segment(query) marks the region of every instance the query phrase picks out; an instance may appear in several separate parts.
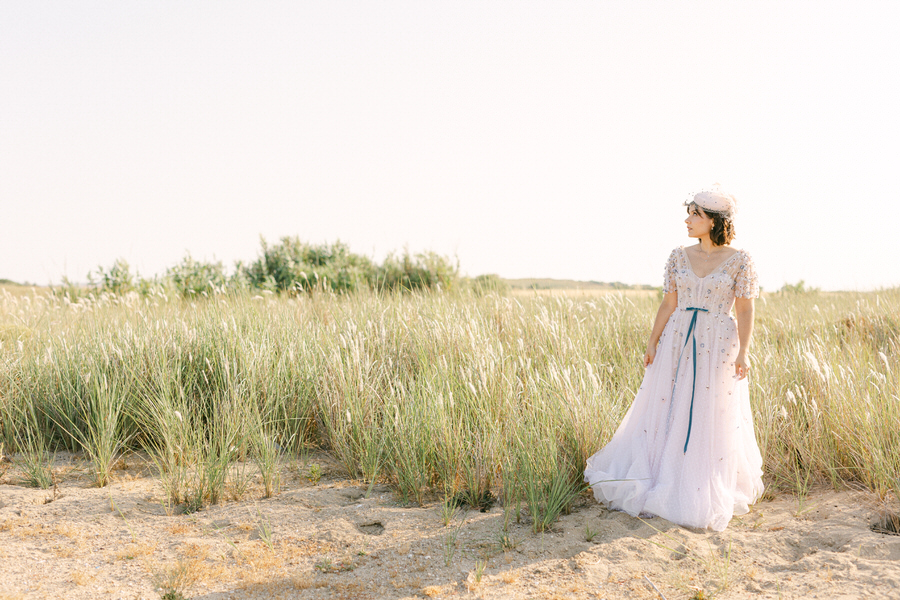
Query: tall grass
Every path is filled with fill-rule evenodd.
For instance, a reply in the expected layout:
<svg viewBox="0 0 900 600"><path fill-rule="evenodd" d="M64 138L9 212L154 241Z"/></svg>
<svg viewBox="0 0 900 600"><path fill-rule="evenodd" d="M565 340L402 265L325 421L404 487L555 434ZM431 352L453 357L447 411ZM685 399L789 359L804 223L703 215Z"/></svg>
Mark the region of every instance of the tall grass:
<svg viewBox="0 0 900 600"><path fill-rule="evenodd" d="M11 450L34 454L57 448L84 449L95 465L98 485L108 480L108 467L125 448L144 448L154 458L172 504L217 503L229 485L240 485L245 460L257 462L267 494L278 493L278 456L318 445L332 454L351 477L390 482L404 500L422 503L434 492L477 505L490 494L499 495L508 511L524 506L536 532L547 528L582 488L581 473L586 459L609 439L631 401L643 375L640 360L658 300L651 294L586 297L508 297L482 293L340 294L321 292L298 296L212 293L194 300L160 293L70 296L0 296L0 325L15 334L0 339L0 441ZM801 494L812 481L860 483L880 493L900 495L900 289L879 292L771 294L758 301L751 397L768 483Z"/></svg>

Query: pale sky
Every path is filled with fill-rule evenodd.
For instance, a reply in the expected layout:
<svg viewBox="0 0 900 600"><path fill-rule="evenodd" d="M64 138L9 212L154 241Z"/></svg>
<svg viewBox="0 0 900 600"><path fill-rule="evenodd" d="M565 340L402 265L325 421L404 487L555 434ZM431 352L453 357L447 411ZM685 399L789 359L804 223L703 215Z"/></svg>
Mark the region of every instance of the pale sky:
<svg viewBox="0 0 900 600"><path fill-rule="evenodd" d="M189 252L197 259L252 261L259 253L259 235L273 242L289 234L314 243L340 241L379 261L390 250L432 251L458 257L463 274L497 273L505 277L549 277L661 285L664 262L673 247L687 243L682 202L690 192L718 181L741 202L734 247L749 249L769 291L800 280L823 289L869 289L900 285L898 229L900 222L900 2L669 2L385 1L231 2L44 2L0 0L0 277L43 284L86 280L87 271L124 257L144 275L160 274Z"/></svg>

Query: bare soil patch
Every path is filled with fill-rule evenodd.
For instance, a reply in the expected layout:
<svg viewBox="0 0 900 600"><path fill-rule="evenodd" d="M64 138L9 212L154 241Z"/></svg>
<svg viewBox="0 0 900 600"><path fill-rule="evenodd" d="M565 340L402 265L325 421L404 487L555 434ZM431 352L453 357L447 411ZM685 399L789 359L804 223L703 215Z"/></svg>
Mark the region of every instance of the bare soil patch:
<svg viewBox="0 0 900 600"><path fill-rule="evenodd" d="M261 482L254 483L240 501L227 501L187 515L165 505L161 486L145 462L133 456L119 466L112 484L104 488L91 487L88 465L78 455L60 454L54 463L55 490L21 487L18 469L8 463L0 482L0 598L94 598L159 599L165 589L181 592L185 598L344 598L361 599L464 598L505 599L660 598L653 585L669 600L696 598L900 598L900 537L873 531L872 526L887 509L873 494L859 491L818 491L801 501L785 494L757 504L749 514L735 519L723 533L687 529L658 518L643 520L609 511L586 496L547 533L533 534L527 516L504 531L504 508L498 504L486 511L460 511L445 527L438 498L422 507L402 505L386 485L368 486L343 478L325 455L283 464L281 493L263 500ZM312 462L322 466L322 478L313 483L307 473Z"/></svg>

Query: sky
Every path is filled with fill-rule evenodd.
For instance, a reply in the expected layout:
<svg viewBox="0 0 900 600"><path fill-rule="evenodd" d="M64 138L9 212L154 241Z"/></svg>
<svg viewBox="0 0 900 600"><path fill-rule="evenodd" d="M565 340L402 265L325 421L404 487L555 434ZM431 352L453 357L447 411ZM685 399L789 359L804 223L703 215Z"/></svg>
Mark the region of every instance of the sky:
<svg viewBox="0 0 900 600"><path fill-rule="evenodd" d="M900 132L900 2L774 2L452 1L42 2L0 0L0 278L43 284L87 280L87 272L123 257L144 276L162 273L189 253L194 259L248 262L259 256L260 236L271 242L290 235L312 243L340 242L380 262L389 251L433 251L455 258L463 274L497 273L506 278L541 277L661 285L663 266L672 248L687 243L683 202L694 191L716 182L739 199L735 245L753 255L764 290L800 281L823 290L869 290L900 285L898 256Z"/></svg>

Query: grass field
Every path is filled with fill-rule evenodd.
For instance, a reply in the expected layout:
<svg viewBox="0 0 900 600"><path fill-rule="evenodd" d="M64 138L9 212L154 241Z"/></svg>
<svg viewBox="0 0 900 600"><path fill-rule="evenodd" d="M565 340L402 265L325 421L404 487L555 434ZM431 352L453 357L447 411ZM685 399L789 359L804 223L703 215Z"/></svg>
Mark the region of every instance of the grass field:
<svg viewBox="0 0 900 600"><path fill-rule="evenodd" d="M90 295L77 302L45 292L0 292L0 442L34 486L51 486L50 457L58 449L82 450L89 458L97 485L104 485L118 456L136 449L151 455L171 506L189 510L241 492L246 460L256 462L268 495L279 492L279 456L322 448L338 460L350 477L390 484L402 500L418 503L431 494L477 506L499 497L508 519L527 516L536 532L547 528L581 490L584 461L610 438L642 380L641 358L658 301L654 293L482 296L465 293L379 294L222 295L191 301L168 295ZM882 495L900 495L900 289L877 292L769 294L758 300L750 393L768 486L803 496L814 482L862 485Z"/></svg>

